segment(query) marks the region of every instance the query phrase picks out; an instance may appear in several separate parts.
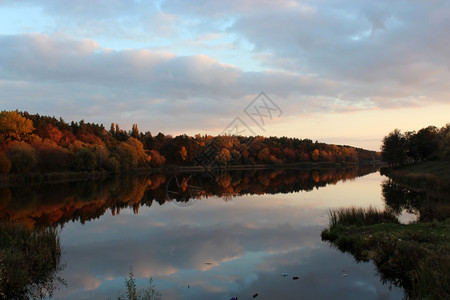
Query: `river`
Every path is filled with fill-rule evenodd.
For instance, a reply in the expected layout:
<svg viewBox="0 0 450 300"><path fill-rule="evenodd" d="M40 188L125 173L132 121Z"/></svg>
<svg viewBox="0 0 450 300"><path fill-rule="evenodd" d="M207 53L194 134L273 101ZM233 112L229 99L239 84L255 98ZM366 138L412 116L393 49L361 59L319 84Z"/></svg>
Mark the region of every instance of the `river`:
<svg viewBox="0 0 450 300"><path fill-rule="evenodd" d="M356 263L352 256L341 252L321 240L320 233L328 224L328 214L331 209L351 206L385 208L381 184L386 178L373 169L345 169L246 171L208 175L190 174L155 174L105 182L60 184L3 189L2 219L23 224L29 228L50 227L57 228L62 248L61 260L62 270L58 273L67 284L56 283L52 299L117 299L120 293L125 294L124 280L131 268L139 288L148 286L148 279L152 277L153 283L164 299L230 299L236 296L240 299L402 299L403 289L381 282L373 263Z"/></svg>

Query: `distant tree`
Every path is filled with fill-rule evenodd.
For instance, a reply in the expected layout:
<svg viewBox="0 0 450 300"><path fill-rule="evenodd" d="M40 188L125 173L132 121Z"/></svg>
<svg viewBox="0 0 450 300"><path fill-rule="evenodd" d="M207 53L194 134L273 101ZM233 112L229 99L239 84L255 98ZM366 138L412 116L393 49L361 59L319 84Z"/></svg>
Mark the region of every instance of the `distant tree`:
<svg viewBox="0 0 450 300"><path fill-rule="evenodd" d="M84 148L80 150L75 154L75 160L74 162L75 166L74 165L75 170L80 171L94 171L97 166L97 162L95 153L92 150L88 148Z"/></svg>
<svg viewBox="0 0 450 300"><path fill-rule="evenodd" d="M150 150L149 152L151 157L150 164L153 167L160 167L164 165L166 160L165 157L160 154L159 151L155 150Z"/></svg>
<svg viewBox="0 0 450 300"><path fill-rule="evenodd" d="M33 123L32 121L22 116L15 111L2 111L0 114L0 142L6 142L14 140L20 141L28 135L34 130Z"/></svg>
<svg viewBox="0 0 450 300"><path fill-rule="evenodd" d="M269 163L271 162L270 158L270 152L268 148L262 148L259 152L257 156L257 162L260 163Z"/></svg>
<svg viewBox="0 0 450 300"><path fill-rule="evenodd" d="M185 161L187 157L187 151L185 147L186 146L182 146L180 149L179 153L182 161Z"/></svg>
<svg viewBox="0 0 450 300"><path fill-rule="evenodd" d="M228 165L231 159L231 153L228 149L224 148L223 147L217 155L216 154L216 159L220 164L224 165Z"/></svg>
<svg viewBox="0 0 450 300"><path fill-rule="evenodd" d="M111 123L110 129L109 131L114 137L115 133L115 124L113 123Z"/></svg>
<svg viewBox="0 0 450 300"><path fill-rule="evenodd" d="M47 132L48 138L56 143L59 143L63 136L62 132L56 127L51 124L49 124L47 128Z"/></svg>
<svg viewBox="0 0 450 300"><path fill-rule="evenodd" d="M103 142L101 138L92 133L86 132L79 132L77 135L78 139L83 142L86 143L91 144L95 144L99 145L104 143Z"/></svg>
<svg viewBox="0 0 450 300"><path fill-rule="evenodd" d="M49 139L43 139L38 138L31 143L37 153L38 163L40 170L45 171L63 171L69 169L71 163L73 159L73 153L67 149L60 146L53 141Z"/></svg>
<svg viewBox="0 0 450 300"><path fill-rule="evenodd" d="M299 161L303 162L307 162L310 161L310 158L308 154L304 152L300 152L298 155L298 157Z"/></svg>
<svg viewBox="0 0 450 300"><path fill-rule="evenodd" d="M10 171L20 173L25 173L30 171L36 166L37 162L37 157L35 149L28 144L24 142L15 142L10 148L7 153L7 158L11 161L12 167Z"/></svg>
<svg viewBox="0 0 450 300"><path fill-rule="evenodd" d="M311 159L312 161L316 162L318 161L320 157L320 153L318 149L315 149L311 154Z"/></svg>
<svg viewBox="0 0 450 300"><path fill-rule="evenodd" d="M440 148L441 158L443 159L450 160L450 132L448 132L442 139L440 144Z"/></svg>
<svg viewBox="0 0 450 300"><path fill-rule="evenodd" d="M433 126L429 126L418 131L412 138L412 144L415 144L415 148L417 149L417 155L419 160L423 161L432 160L438 150L439 144L438 136L437 132L437 128Z"/></svg>
<svg viewBox="0 0 450 300"><path fill-rule="evenodd" d="M295 161L295 156L296 158L295 151L293 149L289 148L284 148L283 150L283 154L287 162L288 161Z"/></svg>
<svg viewBox="0 0 450 300"><path fill-rule="evenodd" d="M406 160L407 156L407 141L404 135L397 129L396 129L388 135L384 137L381 148L382 152L382 160L388 162L391 167L397 167L403 165Z"/></svg>
<svg viewBox="0 0 450 300"><path fill-rule="evenodd" d="M145 152L143 145L140 141L134 138L130 137L126 142L121 142L117 148L117 151L120 157L120 162L122 169L126 171L132 169L139 167L143 167L147 166L151 160L151 156Z"/></svg>
<svg viewBox="0 0 450 300"><path fill-rule="evenodd" d="M130 136L134 138L139 139L140 135L140 132L139 132L137 124L133 124L132 126L132 130L131 131Z"/></svg>
<svg viewBox="0 0 450 300"><path fill-rule="evenodd" d="M110 158L106 159L102 166L108 173L113 174L118 174L120 173L120 169L121 167L119 161L114 157L108 157Z"/></svg>
<svg viewBox="0 0 450 300"><path fill-rule="evenodd" d="M327 162L332 161L332 155L328 152L325 150L320 150L319 153L320 153L319 158L320 156L320 161L322 161Z"/></svg>

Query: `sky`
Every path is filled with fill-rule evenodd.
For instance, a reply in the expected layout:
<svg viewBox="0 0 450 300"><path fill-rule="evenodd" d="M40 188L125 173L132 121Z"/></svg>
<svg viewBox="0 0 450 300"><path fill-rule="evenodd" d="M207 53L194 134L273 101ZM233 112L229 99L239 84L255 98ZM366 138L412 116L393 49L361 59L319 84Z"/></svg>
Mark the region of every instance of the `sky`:
<svg viewBox="0 0 450 300"><path fill-rule="evenodd" d="M102 123L108 128L113 121L128 131L135 122L142 132L172 134L210 134L233 133L227 129L239 127L235 132L255 135L296 137L379 150L382 138L396 128L406 131L418 130L429 125L442 126L450 122L450 41L448 33L450 26L450 1L352 0L285 0L174 1L114 0L0 0L0 110L19 110L59 117L69 122L83 119L88 122Z"/></svg>

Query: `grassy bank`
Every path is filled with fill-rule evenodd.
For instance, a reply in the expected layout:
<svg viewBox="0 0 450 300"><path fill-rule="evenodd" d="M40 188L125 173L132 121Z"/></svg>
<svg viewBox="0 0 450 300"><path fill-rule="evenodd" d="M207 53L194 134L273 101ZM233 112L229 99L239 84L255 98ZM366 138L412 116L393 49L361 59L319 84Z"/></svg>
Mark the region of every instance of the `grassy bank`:
<svg viewBox="0 0 450 300"><path fill-rule="evenodd" d="M450 218L443 222L434 222L410 224L399 224L395 217L388 212L371 209L367 210L351 208L334 211L330 213L330 226L321 233L322 240L328 241L342 251L349 252L359 261L365 261L372 260L375 264L382 280L403 287L408 296L414 299L450 299Z"/></svg>

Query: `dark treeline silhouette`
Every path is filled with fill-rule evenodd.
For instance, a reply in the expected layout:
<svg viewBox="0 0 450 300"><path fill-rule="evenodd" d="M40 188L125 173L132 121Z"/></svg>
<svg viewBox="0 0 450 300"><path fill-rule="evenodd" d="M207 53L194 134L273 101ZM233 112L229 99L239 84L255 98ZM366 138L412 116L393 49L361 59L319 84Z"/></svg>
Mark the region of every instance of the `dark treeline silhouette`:
<svg viewBox="0 0 450 300"><path fill-rule="evenodd" d="M172 175L163 173L135 176L127 176L120 179L114 177L108 180L100 181L83 181L74 183L21 185L17 187L6 187L0 189L0 219L9 222L19 223L29 228L43 227L63 224L69 221L76 221L85 222L102 216L109 209L113 215L119 214L121 209L132 208L134 212L138 213L141 206L152 206L155 202L161 205L167 202L173 202L180 206L192 199L197 200L214 196L222 197L227 202L234 196L240 195L289 193L301 191L307 191L343 180L352 179L375 171L377 166L354 166L345 168L306 170L291 170L287 169L267 170L233 171L217 174L215 178L211 178L209 173L187 173Z"/></svg>
<svg viewBox="0 0 450 300"><path fill-rule="evenodd" d="M407 162L414 162L438 160L450 160L450 124L447 125L439 129L434 126L429 126L418 131L419 132L411 131L403 133L400 130L396 129L383 139L381 156L383 160L389 163L390 167L398 167L403 165Z"/></svg>
<svg viewBox="0 0 450 300"><path fill-rule="evenodd" d="M133 125L131 131L122 130L118 124L113 123L108 131L104 126L83 121L66 123L64 119L16 111L1 111L0 116L0 174L38 172L89 171L101 171L115 174L141 168L158 168L168 166L189 166L201 164L205 157L222 166L238 165L279 164L303 162L336 162L341 163L379 160L378 152L347 146L343 146L314 142L312 140L282 137L267 137L222 136L198 135L192 136L182 135L174 137L160 133L154 135L150 132L140 133L137 124Z"/></svg>

